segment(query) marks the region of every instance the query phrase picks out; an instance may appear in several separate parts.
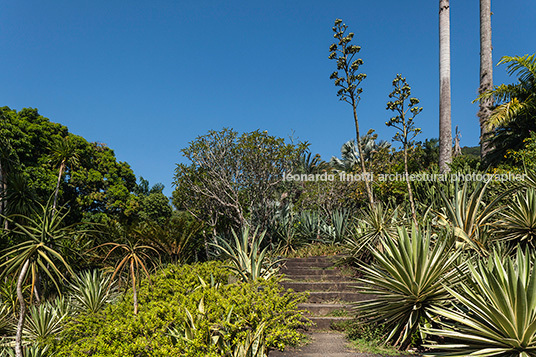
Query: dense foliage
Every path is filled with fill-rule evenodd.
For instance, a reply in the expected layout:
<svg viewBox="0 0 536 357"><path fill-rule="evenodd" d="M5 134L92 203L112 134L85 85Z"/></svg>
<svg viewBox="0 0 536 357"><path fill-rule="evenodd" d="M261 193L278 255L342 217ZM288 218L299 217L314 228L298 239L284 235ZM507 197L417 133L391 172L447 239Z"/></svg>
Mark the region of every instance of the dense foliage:
<svg viewBox="0 0 536 357"><path fill-rule="evenodd" d="M262 324L264 328L264 338L268 348L282 347L300 342L301 336L294 328L302 324L301 314L297 311L297 304L304 299L288 292L283 292L275 280L259 280L243 284L229 284L230 274L219 262L180 266L171 265L154 275L151 282L145 280L140 290L140 311L136 317L131 310L132 295L128 294L122 301L115 305L110 305L100 313L81 313L66 320L63 333L51 339L57 356L168 356L172 355L191 356L220 356L231 352L232 348L244 342L250 331L254 331ZM222 338L220 344L213 343L218 335Z"/></svg>

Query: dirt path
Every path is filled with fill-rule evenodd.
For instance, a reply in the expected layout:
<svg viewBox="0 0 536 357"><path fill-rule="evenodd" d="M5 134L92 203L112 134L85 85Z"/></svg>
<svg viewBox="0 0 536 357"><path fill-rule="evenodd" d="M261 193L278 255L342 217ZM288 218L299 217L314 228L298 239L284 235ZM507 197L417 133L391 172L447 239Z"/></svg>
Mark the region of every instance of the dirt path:
<svg viewBox="0 0 536 357"><path fill-rule="evenodd" d="M276 351L270 352L269 357L347 357L353 356L358 357L369 357L374 355L352 351L348 346L348 343L343 334L338 332L312 332L310 335L312 342L305 346L298 349L292 349L282 352Z"/></svg>

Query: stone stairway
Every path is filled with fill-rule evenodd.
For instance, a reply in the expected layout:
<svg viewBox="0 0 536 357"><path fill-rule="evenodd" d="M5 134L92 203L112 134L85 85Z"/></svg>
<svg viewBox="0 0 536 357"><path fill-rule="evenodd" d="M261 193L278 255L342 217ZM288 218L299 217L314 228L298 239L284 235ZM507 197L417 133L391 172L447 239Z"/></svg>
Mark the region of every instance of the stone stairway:
<svg viewBox="0 0 536 357"><path fill-rule="evenodd" d="M356 284L348 274L344 274L339 268L335 266L335 261L341 257L335 256L318 256L320 257L298 258L288 258L280 272L289 280L282 282L283 286L299 292L309 291L309 298L307 302L299 305L301 309L309 311L308 317L316 324L310 328L313 330L324 330L332 328L334 324L351 319L350 308L349 302L362 300L366 297L359 293L353 288Z"/></svg>
<svg viewBox="0 0 536 357"><path fill-rule="evenodd" d="M309 292L309 298L307 302L299 305L300 309L309 311L308 317L314 324L307 332L311 341L308 345L298 348L291 348L284 351L271 351L268 357L370 357L366 354L359 353L349 348L343 333L332 330L336 324L352 319L350 302L363 300L369 297L359 293L352 287L358 285L348 273L344 273L341 269L335 266L335 261L341 257L335 256L321 256L305 258L288 258L281 270L287 279L281 283L286 288L299 292Z"/></svg>

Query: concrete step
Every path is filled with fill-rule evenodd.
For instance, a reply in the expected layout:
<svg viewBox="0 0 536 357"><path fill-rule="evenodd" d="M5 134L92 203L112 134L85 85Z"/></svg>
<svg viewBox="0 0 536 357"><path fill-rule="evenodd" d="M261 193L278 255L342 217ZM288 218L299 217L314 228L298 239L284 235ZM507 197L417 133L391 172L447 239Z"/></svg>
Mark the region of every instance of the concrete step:
<svg viewBox="0 0 536 357"><path fill-rule="evenodd" d="M316 303L302 303L298 305L298 309L310 311L309 312L311 316L323 316L328 315L336 311L342 311L340 310L348 311L352 315L352 306L348 304L332 303L334 304Z"/></svg>
<svg viewBox="0 0 536 357"><path fill-rule="evenodd" d="M307 282L291 281L284 281L280 284L286 289L291 289L298 292L309 291L339 291L343 290L346 291L350 290L351 291L353 287L357 286L357 282L353 281L329 281L317 282L311 281Z"/></svg>
<svg viewBox="0 0 536 357"><path fill-rule="evenodd" d="M325 268L329 267L334 266L334 262L330 260L320 260L316 259L312 260L306 260L306 258L299 258L301 259L290 260L286 260L283 264L284 267L291 268L307 267L312 266L320 268Z"/></svg>
<svg viewBox="0 0 536 357"><path fill-rule="evenodd" d="M331 329L333 326L335 324L347 321L351 321L353 319L350 317L338 317L318 316L313 316L308 318L315 324L309 328L312 330L322 330Z"/></svg>
<svg viewBox="0 0 536 357"><path fill-rule="evenodd" d="M311 276L332 277L340 277L344 276L339 270L331 269L316 269L308 268L304 269L289 270L281 269L280 273L285 275L288 277L307 275Z"/></svg>
<svg viewBox="0 0 536 357"><path fill-rule="evenodd" d="M313 303L325 302L338 301L352 302L368 300L371 298L371 295L367 295L360 293L356 291L313 291L309 293L308 302Z"/></svg>
<svg viewBox="0 0 536 357"><path fill-rule="evenodd" d="M310 274L288 275L284 275L285 281L302 282L330 282L335 283L344 282L348 281L351 277L339 275L327 274Z"/></svg>

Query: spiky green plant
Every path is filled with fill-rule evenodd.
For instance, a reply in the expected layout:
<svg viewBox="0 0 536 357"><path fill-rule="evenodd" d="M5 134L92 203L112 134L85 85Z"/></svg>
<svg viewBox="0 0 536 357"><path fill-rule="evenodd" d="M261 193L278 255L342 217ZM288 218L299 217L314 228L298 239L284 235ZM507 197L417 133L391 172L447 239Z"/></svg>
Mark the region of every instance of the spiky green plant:
<svg viewBox="0 0 536 357"><path fill-rule="evenodd" d="M489 255L490 242L488 228L492 218L501 210L501 206L498 204L507 192L500 195L488 204L485 201L486 189L490 183L480 184L471 194L468 185L466 181L461 190L457 189L454 197L450 200L441 190L441 195L443 202L443 212L438 213L439 223L452 229L459 244L465 248L472 249L482 256Z"/></svg>
<svg viewBox="0 0 536 357"><path fill-rule="evenodd" d="M0 274L0 278L13 274L17 276L17 296L20 306L15 343L15 349L17 357L22 357L22 333L26 316L26 303L23 294L23 287L30 271L33 292L39 271L47 275L59 292L60 290L57 278L64 279L64 273L59 269L62 265L67 272L72 273L72 269L61 254L53 248L61 245L62 241L73 237L75 233L73 226L64 227L63 222L67 214L62 212L61 208L56 210L51 207L49 202L46 206L40 205L41 210L31 217L19 215L14 215L7 218L15 225L11 233L24 238L22 242L6 250L4 256L0 258L1 262L0 268L6 267ZM16 222L13 218L20 218L23 223ZM57 264L58 260L61 264Z"/></svg>
<svg viewBox="0 0 536 357"><path fill-rule="evenodd" d="M359 219L355 227L354 233L347 236L344 242L348 253L354 263L370 261L371 256L369 251L380 246L380 241L385 238L394 238L396 235L396 226L400 224L399 213L398 208L390 209L381 202L377 202L371 207L367 207L364 211L363 217Z"/></svg>
<svg viewBox="0 0 536 357"><path fill-rule="evenodd" d="M518 244L527 245L533 248L536 246L536 189L532 188L517 193L507 206L505 210L501 214L501 218L497 223L497 233L500 239L506 241L514 245Z"/></svg>
<svg viewBox="0 0 536 357"><path fill-rule="evenodd" d="M111 279L113 280L116 276L120 277L124 270L128 270L128 278L131 282L133 293L133 311L135 316L138 312L138 287L140 279L140 274L143 274L150 279L150 274L148 270L148 262L153 262L155 258L149 254L152 252L159 254L157 250L150 246L142 245L137 242L126 240L126 243L111 242L102 244L93 249L98 249L104 247L111 247L102 261L106 261L114 252L119 253L119 257L112 274Z"/></svg>
<svg viewBox="0 0 536 357"><path fill-rule="evenodd" d="M434 318L433 309L446 303L451 297L445 288L446 284L451 286L457 282L458 278L456 263L460 252L452 249L452 239L443 238L441 242L432 243L429 231L422 232L413 227L410 233L404 228L398 228L398 239L382 239L381 244L384 252L374 248L372 252L376 263L371 266L362 264L363 278L358 280L364 285L360 289L365 293L375 295L371 300L356 303L355 307L358 314L371 324L385 325L390 331L386 339L401 348L408 346L413 334L420 331L423 325L431 322Z"/></svg>
<svg viewBox="0 0 536 357"><path fill-rule="evenodd" d="M59 298L51 302L47 302L39 305L30 305L28 318L25 326L23 330L23 335L26 340L44 346L46 340L51 337L55 336L60 333L63 328L63 321L69 313L69 309L66 300L62 298Z"/></svg>
<svg viewBox="0 0 536 357"><path fill-rule="evenodd" d="M70 294L73 300L73 305L76 311L92 314L99 311L114 300L117 296L116 288L112 281L111 276L107 275L105 276L100 270L93 270L89 271L86 271L76 276L69 286Z"/></svg>
<svg viewBox="0 0 536 357"><path fill-rule="evenodd" d="M266 232L258 233L257 229L250 235L250 227L244 227L239 237L233 229L232 233L234 240L234 246L222 239L219 244L211 244L223 253L223 255L230 259L232 265L228 267L237 274L238 278L242 281L253 281L259 278L268 278L276 273L276 265L280 263L281 259L270 261L267 255L268 246L261 250L261 246Z"/></svg>
<svg viewBox="0 0 536 357"><path fill-rule="evenodd" d="M457 289L445 287L456 299L460 309L451 309L444 307L434 307L433 312L447 319L442 323L443 329L428 329L427 333L445 338L444 343L427 345L435 351L429 355L456 356L476 356L527 357L536 355L536 267L533 254L524 252L519 247L516 256L503 258L495 251L488 260L468 264L470 278L461 283Z"/></svg>
<svg viewBox="0 0 536 357"><path fill-rule="evenodd" d="M310 241L314 241L318 239L320 234L321 229L323 222L320 216L316 212L312 211L301 211L298 220L298 231L301 236L306 240Z"/></svg>
<svg viewBox="0 0 536 357"><path fill-rule="evenodd" d="M42 347L38 345L33 345L29 346L23 346L22 353L23 357L45 357L49 356L48 350L48 346ZM0 357L15 357L16 355L14 350L10 347L4 347L0 346Z"/></svg>

